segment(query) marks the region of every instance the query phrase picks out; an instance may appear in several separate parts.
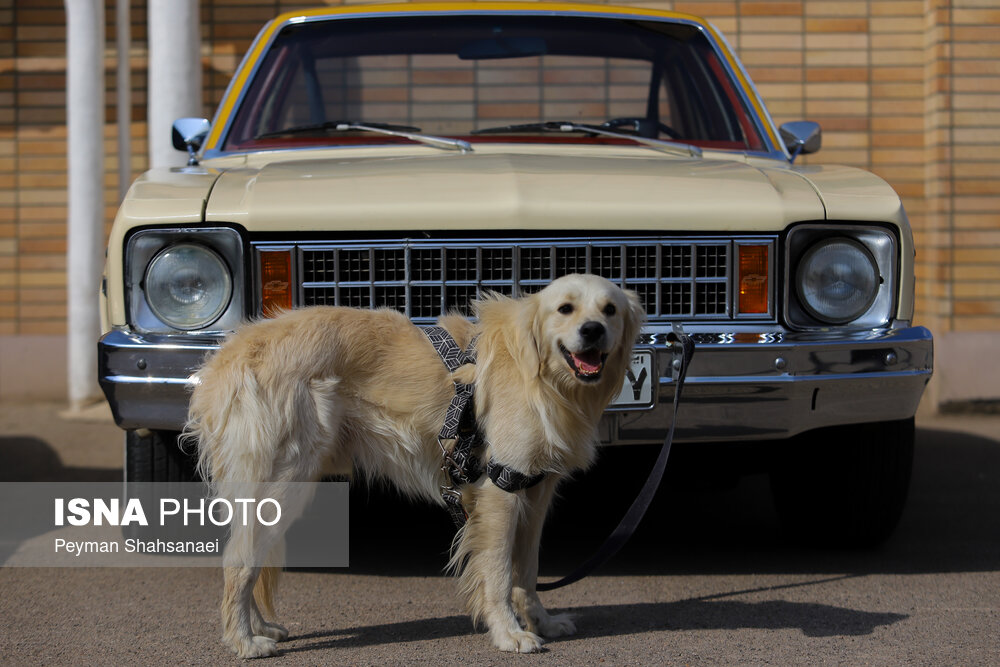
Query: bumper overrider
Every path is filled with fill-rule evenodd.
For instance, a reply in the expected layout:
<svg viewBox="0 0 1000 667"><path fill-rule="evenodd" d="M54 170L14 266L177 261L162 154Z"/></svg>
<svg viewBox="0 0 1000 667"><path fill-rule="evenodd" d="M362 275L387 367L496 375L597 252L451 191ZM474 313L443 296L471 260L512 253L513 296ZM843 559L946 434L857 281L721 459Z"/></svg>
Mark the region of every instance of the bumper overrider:
<svg viewBox="0 0 1000 667"><path fill-rule="evenodd" d="M675 435L678 441L762 440L786 438L813 429L836 425L905 419L913 416L933 368L933 339L926 327L903 327L843 333L812 332L716 333L693 327L686 329L697 345L687 377ZM219 348L220 337L152 335L113 330L99 341L99 380L119 427L180 430L185 423L190 390L197 383L196 370L206 355ZM639 347L653 350L659 377L652 408L609 412L602 424L602 440L619 444L660 442L669 425L674 387L670 375L672 353L667 338L669 327L650 327L640 336Z"/></svg>

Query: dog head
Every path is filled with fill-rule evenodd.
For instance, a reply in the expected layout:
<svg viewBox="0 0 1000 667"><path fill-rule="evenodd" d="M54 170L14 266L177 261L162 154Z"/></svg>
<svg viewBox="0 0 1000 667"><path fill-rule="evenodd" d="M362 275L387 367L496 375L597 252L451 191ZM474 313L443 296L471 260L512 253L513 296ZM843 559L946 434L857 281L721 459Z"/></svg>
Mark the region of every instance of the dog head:
<svg viewBox="0 0 1000 667"><path fill-rule="evenodd" d="M477 303L477 312L485 331L502 331L506 333L507 346L526 380L542 378L547 382L568 389L594 387L604 389L600 393L610 400L621 385L634 341L645 318L645 312L635 293L621 288L604 278L589 274L572 274L556 279L541 291L522 299L513 300L495 296Z"/></svg>
<svg viewBox="0 0 1000 667"><path fill-rule="evenodd" d="M601 383L605 378L617 385L621 383L626 361L644 317L644 311L635 293L620 288L604 278L589 274L574 274L559 278L531 298L536 300L533 327L541 367L550 374L587 385Z"/></svg>

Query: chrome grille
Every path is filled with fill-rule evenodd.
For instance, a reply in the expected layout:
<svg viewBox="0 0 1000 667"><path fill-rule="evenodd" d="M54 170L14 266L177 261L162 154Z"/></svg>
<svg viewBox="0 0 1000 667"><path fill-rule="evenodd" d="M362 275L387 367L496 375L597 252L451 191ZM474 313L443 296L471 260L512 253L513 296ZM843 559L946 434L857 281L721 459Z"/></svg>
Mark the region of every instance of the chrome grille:
<svg viewBox="0 0 1000 667"><path fill-rule="evenodd" d="M487 290L509 295L536 292L554 279L569 273L596 273L639 293L651 322L684 319L726 320L737 317L734 306L734 251L737 239L701 238L625 238L568 238L555 241L519 240L416 240L282 244L262 243L254 244L262 250L273 244L292 249L298 282L295 305L334 305L395 308L418 322L433 321L443 312L454 310L469 314L471 302Z"/></svg>

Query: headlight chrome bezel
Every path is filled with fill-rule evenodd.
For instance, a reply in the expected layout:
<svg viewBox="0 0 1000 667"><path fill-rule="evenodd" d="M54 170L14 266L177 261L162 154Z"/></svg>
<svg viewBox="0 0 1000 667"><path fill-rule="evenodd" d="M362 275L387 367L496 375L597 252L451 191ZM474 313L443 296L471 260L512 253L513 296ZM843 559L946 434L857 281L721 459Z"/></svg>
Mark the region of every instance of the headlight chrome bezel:
<svg viewBox="0 0 1000 667"><path fill-rule="evenodd" d="M835 224L809 224L796 226L789 233L786 241L785 282L785 318L788 325L796 330L849 329L874 329L888 325L894 317L898 285L898 240L889 229L874 225L868 226L849 224ZM827 316L811 307L800 294L800 270L804 261L818 249L836 240L842 240L857 247L872 263L878 282L877 286L867 305L851 318L838 318Z"/></svg>
<svg viewBox="0 0 1000 667"><path fill-rule="evenodd" d="M235 329L243 318L244 306L243 244L239 232L230 228L215 227L211 228L153 228L137 231L127 240L125 257L126 299L128 306L128 321L135 330L144 333L191 334L220 334ZM228 297L224 298L221 308L203 321L191 326L170 319L149 303L146 281L150 267L168 251L186 246L195 246L209 252L224 266L228 276Z"/></svg>

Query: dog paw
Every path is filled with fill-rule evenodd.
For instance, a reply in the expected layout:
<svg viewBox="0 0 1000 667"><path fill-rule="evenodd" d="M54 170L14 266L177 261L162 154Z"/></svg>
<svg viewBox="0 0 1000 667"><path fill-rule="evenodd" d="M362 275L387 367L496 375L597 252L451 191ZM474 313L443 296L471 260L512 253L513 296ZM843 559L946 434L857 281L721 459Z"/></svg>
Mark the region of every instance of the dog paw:
<svg viewBox="0 0 1000 667"><path fill-rule="evenodd" d="M285 641L288 637L289 634L286 628L278 624L265 622L262 628L254 628L255 635L260 635L266 638L269 638L277 642Z"/></svg>
<svg viewBox="0 0 1000 667"><path fill-rule="evenodd" d="M533 653L541 650L544 639L536 634L523 630L515 631L502 631L492 633L495 646L502 651L506 652L523 653Z"/></svg>
<svg viewBox="0 0 1000 667"><path fill-rule="evenodd" d="M240 641L234 646L234 650L239 657L244 659L253 658L278 656L278 649L275 640L269 637L261 636L254 636L251 638Z"/></svg>
<svg viewBox="0 0 1000 667"><path fill-rule="evenodd" d="M576 634L577 629L570 615L565 613L552 615L538 620L538 626L543 636L552 638Z"/></svg>

